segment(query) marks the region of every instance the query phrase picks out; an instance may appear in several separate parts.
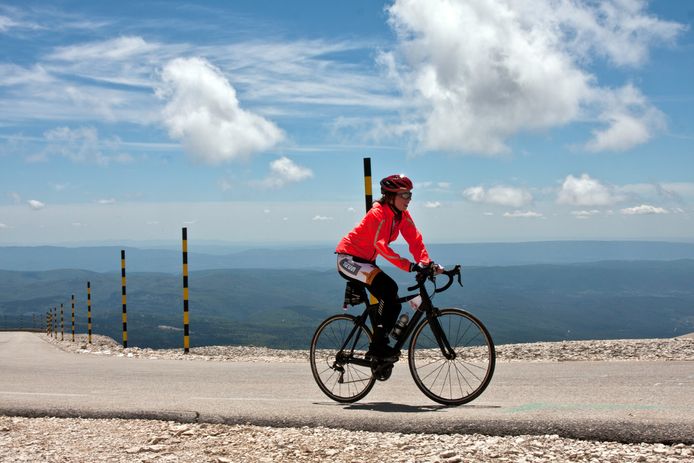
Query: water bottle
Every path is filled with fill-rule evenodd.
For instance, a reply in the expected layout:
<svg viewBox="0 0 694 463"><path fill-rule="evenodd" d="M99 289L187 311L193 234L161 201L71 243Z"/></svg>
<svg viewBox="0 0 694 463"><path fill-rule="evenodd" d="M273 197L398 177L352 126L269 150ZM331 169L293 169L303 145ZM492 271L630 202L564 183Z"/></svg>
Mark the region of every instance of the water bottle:
<svg viewBox="0 0 694 463"><path fill-rule="evenodd" d="M400 315L398 320L391 333L391 335L394 339L398 340L401 334L408 323L410 317L405 313Z"/></svg>

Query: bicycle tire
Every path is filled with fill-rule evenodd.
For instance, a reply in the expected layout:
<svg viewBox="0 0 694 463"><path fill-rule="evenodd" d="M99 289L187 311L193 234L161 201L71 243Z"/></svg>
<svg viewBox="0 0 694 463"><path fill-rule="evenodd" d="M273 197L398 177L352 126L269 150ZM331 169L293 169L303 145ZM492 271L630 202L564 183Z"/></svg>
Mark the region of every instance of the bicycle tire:
<svg viewBox="0 0 694 463"><path fill-rule="evenodd" d="M481 321L466 311L454 308L447 308L439 311L436 317L451 347L457 355L452 360L445 357L435 337L429 320L425 319L416 327L411 339L408 352L408 362L411 374L418 388L430 399L447 406L455 406L467 403L475 399L484 391L491 381L494 372L496 356L493 341L488 331Z"/></svg>
<svg viewBox="0 0 694 463"><path fill-rule="evenodd" d="M357 318L347 314L338 314L328 318L319 325L311 341L310 360L313 377L321 390L334 401L345 403L355 402L366 396L374 386L376 380L370 368L345 361L340 361L339 354L341 349L355 325ZM355 348L353 355L363 358L367 350L372 337L372 334L368 327L362 325L358 328L359 340Z"/></svg>

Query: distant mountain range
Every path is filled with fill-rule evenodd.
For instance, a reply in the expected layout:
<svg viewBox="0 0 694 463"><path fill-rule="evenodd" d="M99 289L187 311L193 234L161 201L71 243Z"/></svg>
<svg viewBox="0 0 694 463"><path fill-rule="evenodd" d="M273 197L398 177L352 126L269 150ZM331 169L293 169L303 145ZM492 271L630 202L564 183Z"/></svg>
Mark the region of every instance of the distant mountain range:
<svg viewBox="0 0 694 463"><path fill-rule="evenodd" d="M674 260L640 260L561 264L505 265L470 266L463 269L464 288L455 287L436 296L435 302L439 307L453 306L465 308L478 315L489 328L497 343L595 339L672 337L694 331L694 258ZM190 276L191 345L195 346L216 344L257 345L284 348L307 348L312 334L319 322L328 315L341 312L344 282L333 269L319 270L300 268L301 260L282 261L276 252L266 266L295 263L293 268L263 270L251 268L250 262L258 263L261 252L235 255L234 263L244 262L240 256L250 257L245 268L228 269L192 270ZM94 331L121 340L121 282L117 249L96 248L114 260L118 271L98 272L90 270L0 271L0 327L43 326L45 313L50 308L64 304L66 335L70 330L70 296L75 293L78 332L86 332L86 282L91 281ZM152 347L180 347L182 343L182 277L171 268L171 273L132 271L127 274L129 346ZM412 275L392 269L402 289L412 283ZM545 250L544 258L559 259L549 253L553 243L538 243L528 247ZM674 245L659 243L648 252L674 252ZM91 250L72 250L72 255L87 258ZM146 257L159 254L143 252L138 265L147 267ZM35 255L23 265L38 266L40 259ZM357 314L362 308L350 308L349 313ZM575 252L585 245L578 243L572 248ZM442 254L453 262L458 257ZM134 264L138 254L132 250ZM613 244L609 252L618 252ZM561 258L568 256L564 249ZM301 254L287 254L296 258Z"/></svg>
<svg viewBox="0 0 694 463"><path fill-rule="evenodd" d="M579 263L612 260L624 261L694 259L694 243L639 241L548 241L544 242L460 244L431 244L427 246L433 259L443 264L450 265L459 263L465 266L478 266ZM128 271L147 272L181 273L181 251L169 249L149 249L142 247L122 247L111 246L89 247L56 247L48 246L28 247L0 246L0 269L22 271L42 271L60 269L79 269L99 272L120 271L120 250L125 248ZM331 269L335 266L334 244L294 247L296 246L237 249L231 252L227 248L201 245L202 252L196 252L196 242L192 241L188 243L189 257L189 267L191 271L222 269ZM408 253L402 245L394 245L396 249L404 255Z"/></svg>

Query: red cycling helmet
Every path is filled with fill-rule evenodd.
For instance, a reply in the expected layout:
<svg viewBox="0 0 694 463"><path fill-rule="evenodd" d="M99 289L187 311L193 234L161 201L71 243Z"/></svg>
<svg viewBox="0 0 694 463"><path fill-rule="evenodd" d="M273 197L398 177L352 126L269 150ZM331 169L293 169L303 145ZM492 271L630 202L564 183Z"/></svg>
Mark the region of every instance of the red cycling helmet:
<svg viewBox="0 0 694 463"><path fill-rule="evenodd" d="M409 191L413 189L413 184L411 180L407 177L400 174L396 174L384 178L380 181L381 191L382 194L387 192L396 193L405 191Z"/></svg>

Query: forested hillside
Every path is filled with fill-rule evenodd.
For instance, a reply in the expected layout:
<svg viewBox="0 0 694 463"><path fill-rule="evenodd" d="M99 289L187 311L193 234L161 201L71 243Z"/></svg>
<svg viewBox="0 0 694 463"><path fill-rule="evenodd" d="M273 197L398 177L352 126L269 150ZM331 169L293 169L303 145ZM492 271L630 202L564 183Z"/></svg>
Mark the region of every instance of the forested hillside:
<svg viewBox="0 0 694 463"><path fill-rule="evenodd" d="M613 261L581 264L472 267L463 269L464 289L456 286L434 298L437 305L463 307L478 315L489 327L497 343L524 342L551 340L669 337L694 331L694 260L673 261ZM332 270L290 270L231 269L190 272L191 345L230 344L248 344L290 348L305 348L318 322L328 315L342 311L343 280ZM49 308L64 305L66 333L70 330L70 296L75 293L78 331L86 331L86 282L91 281L94 331L121 339L121 280L119 272L99 273L80 270L56 270L43 272L0 271L0 324L4 327L42 323ZM180 274L133 272L126 276L129 346L173 347L182 345L182 284ZM412 275L393 271L403 288L412 283ZM358 307L348 309L352 313L362 310Z"/></svg>

